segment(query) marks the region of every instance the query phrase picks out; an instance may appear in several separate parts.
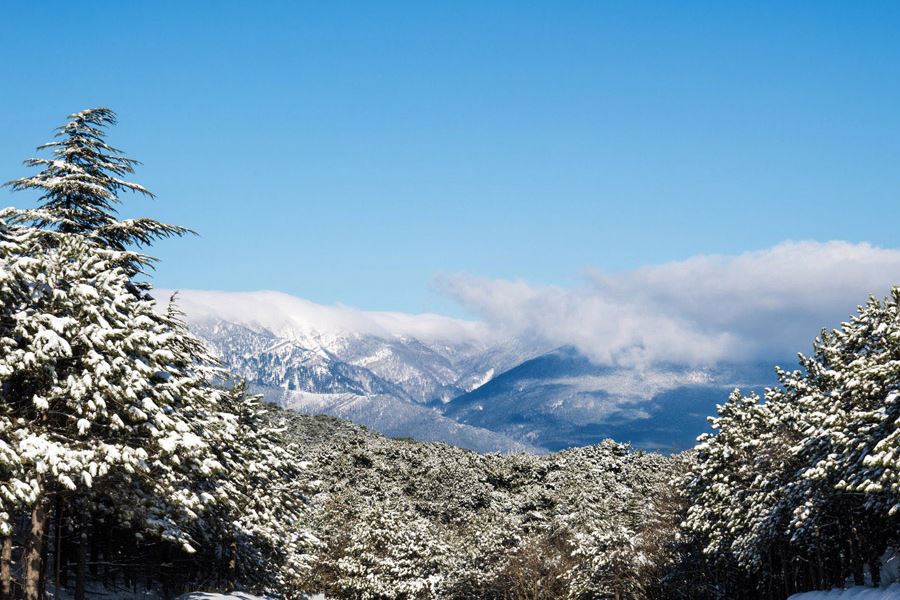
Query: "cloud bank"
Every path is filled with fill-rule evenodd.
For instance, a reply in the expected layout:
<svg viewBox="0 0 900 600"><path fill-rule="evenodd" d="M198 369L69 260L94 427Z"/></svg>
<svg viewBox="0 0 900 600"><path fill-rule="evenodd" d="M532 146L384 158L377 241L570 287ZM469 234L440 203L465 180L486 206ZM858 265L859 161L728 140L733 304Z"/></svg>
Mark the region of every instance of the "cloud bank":
<svg viewBox="0 0 900 600"><path fill-rule="evenodd" d="M533 285L520 280L487 279L461 275L438 277L436 285L501 333L548 345L573 345L599 363L628 365L663 361L695 365L758 359L781 360L809 350L812 340L822 328L835 328L871 295L884 296L893 284L900 284L900 251L839 241L823 242L785 242L771 248L737 255L709 255L613 274L590 270L583 285L573 288Z"/></svg>
<svg viewBox="0 0 900 600"><path fill-rule="evenodd" d="M374 335L383 337L407 336L428 342L448 341L482 343L492 338L484 323L459 320L436 314L414 314L384 311L368 311L342 305L324 305L277 291L235 292L196 290L178 291L177 305L194 322L219 319L241 325L255 331L266 331L278 336L291 339L312 335L336 336L350 334ZM173 291L166 289L155 289L152 294L163 306Z"/></svg>

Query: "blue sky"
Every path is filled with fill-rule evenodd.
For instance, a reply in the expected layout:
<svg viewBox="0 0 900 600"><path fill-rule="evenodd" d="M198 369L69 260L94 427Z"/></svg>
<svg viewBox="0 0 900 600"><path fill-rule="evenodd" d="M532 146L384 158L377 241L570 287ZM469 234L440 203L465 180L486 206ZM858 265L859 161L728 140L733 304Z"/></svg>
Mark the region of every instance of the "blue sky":
<svg viewBox="0 0 900 600"><path fill-rule="evenodd" d="M188 2L182 3L2 2L0 43L0 179L11 179L27 172L20 164L69 112L96 105L112 106L121 117L111 141L145 163L134 178L159 195L152 204L135 197L125 214L146 214L195 228L202 237L162 243L154 250L163 260L155 281L161 287L237 290L276 289L328 304L340 302L365 308L460 313L462 309L430 284L435 274L462 273L484 278L523 279L534 285L579 286L586 268L616 273L702 254L732 254L767 248L785 240L844 240L894 248L900 211L900 3L674 3L526 2L416 3ZM29 197L4 191L0 204L28 204Z"/></svg>

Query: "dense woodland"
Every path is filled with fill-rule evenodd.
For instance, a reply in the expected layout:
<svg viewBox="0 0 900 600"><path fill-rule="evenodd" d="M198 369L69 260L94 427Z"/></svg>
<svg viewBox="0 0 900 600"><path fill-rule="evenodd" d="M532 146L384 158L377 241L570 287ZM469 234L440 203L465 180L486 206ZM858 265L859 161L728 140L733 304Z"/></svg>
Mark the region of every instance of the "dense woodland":
<svg viewBox="0 0 900 600"><path fill-rule="evenodd" d="M147 295L154 259L145 252L154 240L188 231L149 219L120 220L116 211L126 192L151 193L126 179L137 164L104 141L116 115L104 108L72 115L40 157L26 162L36 173L8 184L14 190L35 190L38 207L0 212L0 512L0 597L36 600L59 590L81 599L99 586L110 596L141 588L166 598L191 589L244 589L290 599L314 591L340 598L784 599L793 592L868 581L878 585L880 557L898 543L900 502L900 288L884 301L872 299L836 332L823 332L797 372L779 372L781 384L760 398L734 391L694 450L674 457L642 452L612 441L548 455L484 455L440 444L390 439L337 419L297 415L263 403L243 390L187 328L174 301L160 307Z"/></svg>

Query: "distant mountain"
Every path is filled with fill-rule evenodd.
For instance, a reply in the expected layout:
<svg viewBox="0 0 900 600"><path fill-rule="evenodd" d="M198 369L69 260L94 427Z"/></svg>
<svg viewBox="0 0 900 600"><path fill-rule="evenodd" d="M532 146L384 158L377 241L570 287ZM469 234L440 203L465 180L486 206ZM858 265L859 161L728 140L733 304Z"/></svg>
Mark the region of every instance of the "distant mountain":
<svg viewBox="0 0 900 600"><path fill-rule="evenodd" d="M186 313L192 330L209 342L226 367L246 380L271 401L307 414L321 413L347 418L391 436L445 442L481 451L540 451L592 444L608 437L648 449L679 450L692 446L696 436L707 428L706 418L735 386L754 389L775 383L770 364L720 366L709 369L691 369L675 365L656 365L640 369L599 366L571 346L547 352L517 340L502 340L478 324L440 316L362 311L346 307L327 307L275 292L236 293L187 291L179 295L178 304ZM158 298L168 297L168 291L158 291Z"/></svg>
<svg viewBox="0 0 900 600"><path fill-rule="evenodd" d="M348 394L315 394L254 386L252 391L262 393L276 404L303 414L324 414L347 419L388 436L398 438L414 438L419 440L443 442L481 452L513 452L544 453L545 449L512 438L504 434L471 425L463 424L442 415L438 410L389 396L364 396Z"/></svg>
<svg viewBox="0 0 900 600"><path fill-rule="evenodd" d="M177 304L187 314L191 328L212 344L226 364L249 380L264 386L318 393L348 393L358 395L389 395L414 402L447 401L474 388L497 373L512 367L535 353L513 342L500 343L480 324L439 316L365 311L344 307L328 307L276 292L225 292L187 291L178 294ZM158 290L157 298L168 298L169 291Z"/></svg>
<svg viewBox="0 0 900 600"><path fill-rule="evenodd" d="M775 383L771 364L731 365L702 370L666 365L642 369L624 369L596 365L574 348L564 347L529 360L499 375L479 388L458 397L443 407L444 415L459 422L504 433L515 439L552 450L595 443L606 438L629 442L643 448L676 451L692 446L697 435L709 429L705 418L715 413L716 404L724 402L732 388L757 389Z"/></svg>
<svg viewBox="0 0 900 600"><path fill-rule="evenodd" d="M253 331L241 325L218 320L191 323L193 332L212 344L221 360L237 375L258 385L289 390L305 390L317 393L347 393L359 395L390 395L409 400L410 396L402 386L380 377L369 369L342 361L332 353L319 346L308 347L297 341L280 338L267 331Z"/></svg>
<svg viewBox="0 0 900 600"><path fill-rule="evenodd" d="M529 357L525 350L512 341L499 345L476 324L433 315L410 315L368 312L342 307L325 307L275 292L241 293L187 291L178 295L178 306L185 311L191 329L209 343L224 365L271 401L306 414L322 413L350 419L387 435L445 442L479 451L516 452L539 452L543 449L503 434L456 422L435 409ZM157 298L168 298L168 292L160 289Z"/></svg>

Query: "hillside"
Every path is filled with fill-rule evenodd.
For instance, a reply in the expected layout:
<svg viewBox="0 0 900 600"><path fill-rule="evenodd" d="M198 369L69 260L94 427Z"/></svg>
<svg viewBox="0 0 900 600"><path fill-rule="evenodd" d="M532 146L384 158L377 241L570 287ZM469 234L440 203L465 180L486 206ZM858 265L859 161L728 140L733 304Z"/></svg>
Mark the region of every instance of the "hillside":
<svg viewBox="0 0 900 600"><path fill-rule="evenodd" d="M485 455L442 444L392 439L333 417L300 415L270 407L269 417L306 458L310 530L320 541L311 560L309 589L330 592L339 597L391 597L400 590L425 588L438 597L488 597L538 584L562 594L573 586L592 585L591 561L608 546L636 573L648 574L654 567L643 560L640 553L656 544L667 483L680 462L658 454L638 452L613 442L546 455ZM629 540L625 554L620 540ZM396 568L408 563L409 571Z"/></svg>
<svg viewBox="0 0 900 600"><path fill-rule="evenodd" d="M694 369L672 365L660 365L639 369L619 368L596 365L573 347L564 347L526 361L494 378L478 388L458 397L443 407L444 414L459 422L503 433L515 439L553 450L594 443L605 438L625 441L642 448L672 452L691 448L699 434L709 430L706 419L734 388L757 389L776 383L770 364L721 365L713 368Z"/></svg>

